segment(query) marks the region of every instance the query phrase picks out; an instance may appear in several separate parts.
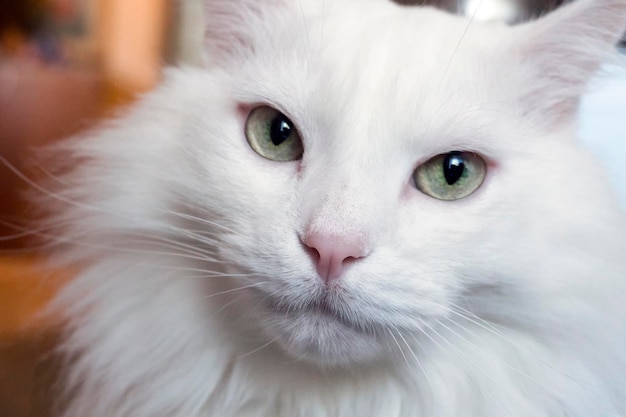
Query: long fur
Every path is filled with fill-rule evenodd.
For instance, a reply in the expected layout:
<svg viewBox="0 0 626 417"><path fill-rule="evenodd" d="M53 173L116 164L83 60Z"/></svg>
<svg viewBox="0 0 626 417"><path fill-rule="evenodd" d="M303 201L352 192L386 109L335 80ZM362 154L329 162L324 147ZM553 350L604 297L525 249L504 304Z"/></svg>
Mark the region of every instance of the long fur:
<svg viewBox="0 0 626 417"><path fill-rule="evenodd" d="M609 53L626 21L625 0L581 0L538 21L513 28L473 22L428 8L407 8L380 0L289 1L271 2L207 0L207 67L200 69L171 69L160 86L124 116L105 127L62 144L56 156L82 162L69 173L52 180L45 202L56 211L44 228L61 244L52 261L80 266L81 272L54 304L66 314L68 328L64 351L73 359L65 380L69 402L63 417L311 417L334 416L409 417L591 417L626 416L626 222L603 167L574 140L577 105L588 81ZM433 156L454 150L473 151L488 160L488 176L479 191L462 200L445 202L423 195L410 180L416 167ZM305 146L303 160L283 163L265 160L249 148L244 135L246 111L260 103L278 108L296 124ZM361 234L367 238L368 255L351 263L333 289L326 288L300 238L311 225L341 235ZM324 296L337 317L328 317L314 306Z"/></svg>

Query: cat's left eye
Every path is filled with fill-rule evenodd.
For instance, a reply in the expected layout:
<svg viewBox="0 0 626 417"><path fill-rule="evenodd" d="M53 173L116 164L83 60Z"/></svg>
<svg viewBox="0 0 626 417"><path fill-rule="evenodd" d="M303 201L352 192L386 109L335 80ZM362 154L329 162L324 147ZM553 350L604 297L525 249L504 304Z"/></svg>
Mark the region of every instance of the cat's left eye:
<svg viewBox="0 0 626 417"><path fill-rule="evenodd" d="M247 140L253 150L263 157L275 161L291 161L301 159L303 152L303 144L295 126L284 114L277 110L268 106L261 106L252 110L247 119L245 128L245 132Z"/></svg>
<svg viewBox="0 0 626 417"><path fill-rule="evenodd" d="M464 198L475 192L483 184L487 171L487 165L481 157L473 153L455 151L445 154L438 155L424 163L415 170L413 177L416 188L425 194L437 199L450 201Z"/></svg>

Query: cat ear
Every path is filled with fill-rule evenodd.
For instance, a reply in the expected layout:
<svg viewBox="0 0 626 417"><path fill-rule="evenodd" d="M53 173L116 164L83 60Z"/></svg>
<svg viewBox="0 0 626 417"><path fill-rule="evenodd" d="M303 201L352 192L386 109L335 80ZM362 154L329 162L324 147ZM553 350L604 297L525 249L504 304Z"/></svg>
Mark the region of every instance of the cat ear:
<svg viewBox="0 0 626 417"><path fill-rule="evenodd" d="M262 22L274 9L284 6L285 0L204 0L205 23L204 44L205 48L204 57L206 63L219 63L250 51L253 49L254 41L256 37L262 36L264 27Z"/></svg>
<svg viewBox="0 0 626 417"><path fill-rule="evenodd" d="M588 83L604 61L615 53L615 46L626 29L626 0L577 0L536 21L521 25L516 29L522 32L522 40L518 51L523 62L532 68L524 82L524 103L529 111L552 124L570 121L576 114L581 96L584 92Z"/></svg>

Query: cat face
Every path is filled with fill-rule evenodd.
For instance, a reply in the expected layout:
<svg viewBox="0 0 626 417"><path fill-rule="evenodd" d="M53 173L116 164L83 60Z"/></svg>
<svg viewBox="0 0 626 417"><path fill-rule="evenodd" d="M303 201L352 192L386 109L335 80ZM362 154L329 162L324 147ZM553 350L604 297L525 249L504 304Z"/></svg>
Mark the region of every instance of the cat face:
<svg viewBox="0 0 626 417"><path fill-rule="evenodd" d="M495 321L527 323L547 312L539 308L528 310L544 293L570 295L577 290L560 276L551 276L557 265L576 254L567 239L596 229L595 211L607 197L600 173L570 137L579 93L620 31L591 30L587 40L594 48L569 54L563 63L561 40L583 35L565 26L592 27L594 13L607 17L625 6L617 0L601 7L588 0L529 26L511 28L473 23L429 9L405 8L381 1L269 4L262 11L252 2L237 2L245 14L221 1L208 2L208 20L215 12L224 18L208 29L209 63L221 86L212 106L199 101L190 136L196 146L192 166L201 167L187 193L203 213L219 220L219 256L233 279L223 285L247 320L293 358L302 358L328 366L395 356L405 347L430 343L439 328L461 310L496 312Z"/></svg>

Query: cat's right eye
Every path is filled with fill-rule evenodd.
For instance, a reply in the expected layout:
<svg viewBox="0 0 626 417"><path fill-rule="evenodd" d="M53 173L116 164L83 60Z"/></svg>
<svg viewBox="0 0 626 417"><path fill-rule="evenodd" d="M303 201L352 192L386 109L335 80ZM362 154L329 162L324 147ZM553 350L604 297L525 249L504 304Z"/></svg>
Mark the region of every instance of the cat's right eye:
<svg viewBox="0 0 626 417"><path fill-rule="evenodd" d="M246 122L245 131L247 140L253 150L263 157L275 161L291 161L301 159L303 152L303 144L295 126L284 114L279 111L268 106L263 106L255 108L251 111Z"/></svg>

